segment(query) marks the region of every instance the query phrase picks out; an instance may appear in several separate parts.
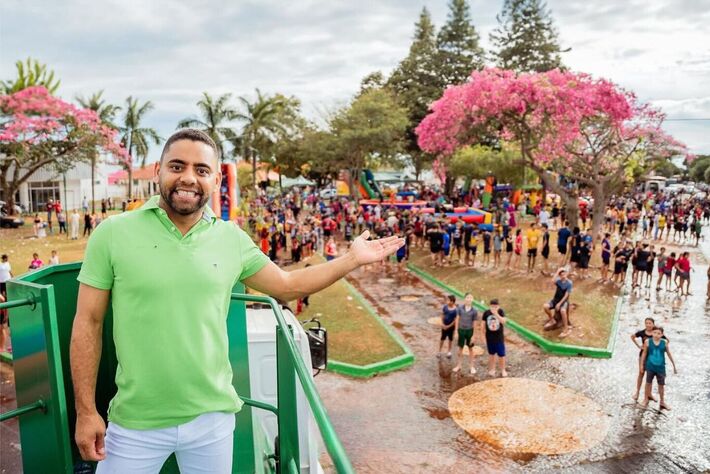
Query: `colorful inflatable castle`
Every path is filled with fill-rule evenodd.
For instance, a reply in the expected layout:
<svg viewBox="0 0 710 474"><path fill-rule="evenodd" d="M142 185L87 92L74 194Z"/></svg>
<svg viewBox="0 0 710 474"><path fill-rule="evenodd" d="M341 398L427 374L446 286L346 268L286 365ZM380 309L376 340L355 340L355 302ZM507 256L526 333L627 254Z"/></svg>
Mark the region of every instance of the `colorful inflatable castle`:
<svg viewBox="0 0 710 474"><path fill-rule="evenodd" d="M443 212L452 224L460 220L466 223L476 224L479 229L484 230L493 231L493 221L491 213L478 209L467 207L457 207L450 211ZM419 212L426 213L433 213L436 211L432 208L422 208Z"/></svg>

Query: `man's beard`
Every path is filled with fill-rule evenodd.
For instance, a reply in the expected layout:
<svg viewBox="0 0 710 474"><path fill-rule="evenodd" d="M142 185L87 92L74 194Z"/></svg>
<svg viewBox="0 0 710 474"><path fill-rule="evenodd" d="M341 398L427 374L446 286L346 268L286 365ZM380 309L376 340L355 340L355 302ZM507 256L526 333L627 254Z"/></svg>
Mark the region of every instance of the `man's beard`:
<svg viewBox="0 0 710 474"><path fill-rule="evenodd" d="M188 187L175 185L169 189L161 185L160 188L160 194L164 202L176 213L182 215L191 215L201 210L205 205L209 199L209 195L205 194L201 187L199 185L189 189L197 194L197 202L193 204L178 202L177 193L177 188L188 189Z"/></svg>

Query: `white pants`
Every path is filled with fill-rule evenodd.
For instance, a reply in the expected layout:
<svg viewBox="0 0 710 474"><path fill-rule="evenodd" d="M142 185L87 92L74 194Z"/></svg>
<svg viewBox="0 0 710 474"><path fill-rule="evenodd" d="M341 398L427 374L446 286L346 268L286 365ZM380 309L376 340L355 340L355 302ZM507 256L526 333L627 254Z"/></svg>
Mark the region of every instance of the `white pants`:
<svg viewBox="0 0 710 474"><path fill-rule="evenodd" d="M235 414L216 412L201 415L187 423L168 428L151 430L135 430L125 428L113 423L108 424L105 440L106 459L98 463L96 474L158 474L165 461L171 454L175 453L181 474L205 473L216 474L230 474L232 469L233 434L235 425Z"/></svg>

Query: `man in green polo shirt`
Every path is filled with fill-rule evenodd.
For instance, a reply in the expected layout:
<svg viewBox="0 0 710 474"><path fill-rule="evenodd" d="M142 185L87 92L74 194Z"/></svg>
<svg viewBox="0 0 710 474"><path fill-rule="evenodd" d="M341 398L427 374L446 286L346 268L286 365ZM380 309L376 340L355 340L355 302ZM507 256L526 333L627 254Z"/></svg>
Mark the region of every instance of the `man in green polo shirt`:
<svg viewBox="0 0 710 474"><path fill-rule="evenodd" d="M226 318L232 287L238 282L287 302L320 291L359 266L378 261L397 250L403 243L398 237L370 241L367 231L354 241L348 254L319 266L285 272L272 263L235 223L218 220L206 204L221 179L218 148L209 136L199 130L185 129L175 133L165 143L160 162L155 165L155 179L161 191L138 210L109 218L96 228L89 241L79 278L80 284L71 344L71 367L77 410L76 441L83 459L99 461L97 473L157 473L169 455L175 453L182 472L231 473L234 415L242 404L233 387L226 329ZM118 366L116 374L117 393L110 404L108 430L95 405L95 382L100 358L102 326L110 295L114 317L113 330Z"/></svg>

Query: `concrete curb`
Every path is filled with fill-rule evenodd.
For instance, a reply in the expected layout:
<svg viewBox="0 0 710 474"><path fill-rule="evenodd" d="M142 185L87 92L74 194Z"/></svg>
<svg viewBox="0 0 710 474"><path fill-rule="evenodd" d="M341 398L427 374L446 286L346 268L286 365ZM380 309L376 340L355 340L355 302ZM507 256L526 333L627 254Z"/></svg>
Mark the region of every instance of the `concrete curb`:
<svg viewBox="0 0 710 474"><path fill-rule="evenodd" d="M358 365L342 362L335 360L329 360L327 366L326 370L353 377L362 378L368 378L376 375L394 371L410 366L414 363L415 359L413 352L411 350L392 327L382 319L372 306L361 293L350 284L347 280L343 279L342 282L353 296L378 323L386 330L389 335L401 348L404 354L378 362L366 365Z"/></svg>
<svg viewBox="0 0 710 474"><path fill-rule="evenodd" d="M611 358L616 342L616 335L623 296L618 296L614 314L608 343L606 348L599 348L566 344L550 341L533 331L508 318L506 325L523 338L537 345L546 352L554 355L573 356L585 356L595 358ZM452 287L441 281L412 263L408 263L407 266L410 270L421 278L436 286L461 298L464 296L464 292ZM487 310L485 305L474 301L474 305L480 310Z"/></svg>

